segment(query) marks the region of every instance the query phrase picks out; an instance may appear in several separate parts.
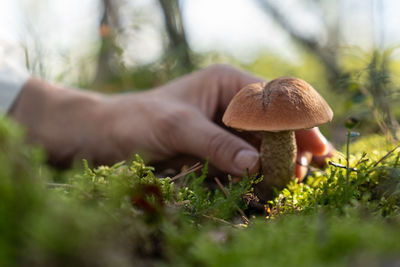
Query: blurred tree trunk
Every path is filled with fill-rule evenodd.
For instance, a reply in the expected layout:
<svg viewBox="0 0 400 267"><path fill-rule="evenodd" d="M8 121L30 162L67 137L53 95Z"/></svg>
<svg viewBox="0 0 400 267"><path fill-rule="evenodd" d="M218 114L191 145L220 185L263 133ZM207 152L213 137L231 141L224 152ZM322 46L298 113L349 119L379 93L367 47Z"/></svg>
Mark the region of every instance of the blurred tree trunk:
<svg viewBox="0 0 400 267"><path fill-rule="evenodd" d="M337 82L346 74L342 72L338 63L338 52L339 46L338 42L339 38L339 23L329 23L323 19L321 22L324 26L327 33L327 41L323 44L320 43L317 38L311 36L307 36L301 33L292 25L287 17L283 13L279 11L277 7L268 0L256 0L263 9L292 37L297 43L316 57L324 66L328 79L329 83L332 87L332 89L337 89ZM314 4L321 5L321 0Z"/></svg>
<svg viewBox="0 0 400 267"><path fill-rule="evenodd" d="M166 30L168 36L169 42L167 56L170 60L172 60L178 69L179 75L192 71L194 69L194 65L190 55L190 49L187 41L183 23L182 16L178 0L158 0L164 15Z"/></svg>
<svg viewBox="0 0 400 267"><path fill-rule="evenodd" d="M100 50L98 60L95 76L93 83L95 86L99 86L106 82L113 74L112 67L112 61L115 56L117 47L115 43L115 37L119 30L120 26L118 15L118 1L112 0L101 0L103 8L103 12L100 21L99 29L101 40Z"/></svg>
<svg viewBox="0 0 400 267"><path fill-rule="evenodd" d="M295 26L290 22L290 18L284 12L279 10L275 2L268 0L256 0L265 11L269 15L300 45L316 57L324 66L330 86L332 90L337 90L341 88L346 88L346 82L350 80L351 73L343 72L340 67L338 62L339 52L339 32L340 14L338 11L338 1L307 0L303 0L304 4L312 4L320 10L327 10L332 11L336 9L337 14L334 14L333 21L329 21L327 17L327 12L321 16L320 21L324 27L327 36L325 42L321 42L321 36L312 36L303 34L297 30ZM391 142L397 142L399 139L399 124L392 110L390 103L391 90L390 85L390 72L388 68L389 57L387 53L377 50L373 53L371 61L367 69L367 80L359 84L361 93L368 96L372 101L368 104L376 121L381 130ZM380 14L380 32L374 34L375 43L379 42L383 42L383 5L382 1L378 1ZM382 48L382 43L379 48Z"/></svg>

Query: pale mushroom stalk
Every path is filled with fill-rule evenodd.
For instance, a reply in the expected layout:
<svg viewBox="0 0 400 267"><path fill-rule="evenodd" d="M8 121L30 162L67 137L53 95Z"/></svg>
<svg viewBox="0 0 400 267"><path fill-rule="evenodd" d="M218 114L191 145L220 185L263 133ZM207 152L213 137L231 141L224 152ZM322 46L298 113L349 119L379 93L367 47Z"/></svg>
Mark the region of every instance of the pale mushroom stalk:
<svg viewBox="0 0 400 267"><path fill-rule="evenodd" d="M262 132L263 136L260 151L262 171L264 179L255 186L255 193L263 201L270 199L273 195L273 188L281 189L293 178L296 164L296 157L297 151L294 131L301 129L308 129L330 121L333 117L333 113L329 106L321 96L307 83L300 79L292 77L281 77L266 83L259 83L251 84L245 87L237 93L228 106L223 117L223 121L227 126L242 130Z"/></svg>
<svg viewBox="0 0 400 267"><path fill-rule="evenodd" d="M297 149L294 131L281 131L279 132L264 132L263 135L260 149L261 165L264 177L262 181L255 186L255 194L265 200L270 199L273 195L273 188L282 189L290 180L295 172Z"/></svg>

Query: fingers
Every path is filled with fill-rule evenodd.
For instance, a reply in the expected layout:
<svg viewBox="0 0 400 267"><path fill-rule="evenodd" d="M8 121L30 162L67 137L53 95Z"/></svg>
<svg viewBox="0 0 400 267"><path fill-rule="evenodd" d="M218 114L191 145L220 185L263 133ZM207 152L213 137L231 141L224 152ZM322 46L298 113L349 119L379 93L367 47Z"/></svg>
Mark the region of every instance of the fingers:
<svg viewBox="0 0 400 267"><path fill-rule="evenodd" d="M327 154L329 151L329 143L325 137L320 132L318 127L314 127L314 128L307 130L300 130L296 131L296 140L299 151L308 151L312 153L313 155L317 156L321 156Z"/></svg>
<svg viewBox="0 0 400 267"><path fill-rule="evenodd" d="M177 140L177 150L182 153L195 155L204 159L209 158L211 163L221 170L234 175L242 176L248 168L250 174L257 172L259 168L259 154L255 148L240 138L219 127L210 121L201 114L197 114L181 128L179 130L175 136Z"/></svg>
<svg viewBox="0 0 400 267"><path fill-rule="evenodd" d="M326 166L326 160L331 157L332 157L335 151L334 147L329 143L328 144L328 151L325 155L319 156L313 156L311 152L305 151L300 151L298 152L296 162L297 162L296 167L295 176L299 179L300 183L304 178L306 175L308 171L308 166L312 161L317 167L322 168Z"/></svg>
<svg viewBox="0 0 400 267"><path fill-rule="evenodd" d="M262 79L244 71L235 68L228 65L215 65L208 68L209 75L213 75L216 77L215 81L217 84L217 89L215 92L219 97L219 107L221 110L225 110L231 100L236 94L241 89L245 86L252 83L264 81Z"/></svg>
<svg viewBox="0 0 400 267"><path fill-rule="evenodd" d="M327 162L326 160L334 155L335 151L335 150L332 144L328 143L328 151L325 155L319 156L313 156L312 161L315 164L320 168L322 168L326 166Z"/></svg>
<svg viewBox="0 0 400 267"><path fill-rule="evenodd" d="M296 162L297 162L296 166L295 175L298 179L299 177L299 181L302 181L303 179L306 175L308 170L308 166L312 159L312 153L311 153L307 151L298 152Z"/></svg>
<svg viewBox="0 0 400 267"><path fill-rule="evenodd" d="M159 94L163 94L163 97L179 99L194 106L201 110L203 114L210 118L214 118L215 113L219 111L224 112L229 103L236 93L247 84L262 81L262 79L228 65L217 64L177 79L157 89Z"/></svg>
<svg viewBox="0 0 400 267"><path fill-rule="evenodd" d="M296 131L296 140L298 148L297 162L296 169L296 175L301 181L307 173L307 167L312 160L318 167L324 167L326 163L326 159L332 156L334 149L333 147L321 133L317 127L307 130L300 130Z"/></svg>

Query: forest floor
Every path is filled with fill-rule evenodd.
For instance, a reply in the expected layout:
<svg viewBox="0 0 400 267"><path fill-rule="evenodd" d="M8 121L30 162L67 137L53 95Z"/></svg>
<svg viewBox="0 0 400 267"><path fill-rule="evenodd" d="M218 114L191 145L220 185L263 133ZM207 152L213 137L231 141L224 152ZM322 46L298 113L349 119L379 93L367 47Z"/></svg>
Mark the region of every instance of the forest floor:
<svg viewBox="0 0 400 267"><path fill-rule="evenodd" d="M260 177L245 177L235 184L229 176L226 184L217 185L212 189L203 185L209 179L207 163L202 166L200 174L191 171L200 168L196 166L177 177L156 178L152 167L146 166L138 154L131 162L122 162L112 166L102 166L92 169L85 163L61 174L47 166L42 151L25 145L22 132L8 121L4 120L0 122L0 170L0 266L9 266L228 266L400 266L400 148L389 143L381 136L376 135L360 137L349 145L349 155L339 153L333 158L327 168L322 170L314 169L303 183L294 180L284 189L276 193L276 197L258 209L248 205L253 196L252 187Z"/></svg>

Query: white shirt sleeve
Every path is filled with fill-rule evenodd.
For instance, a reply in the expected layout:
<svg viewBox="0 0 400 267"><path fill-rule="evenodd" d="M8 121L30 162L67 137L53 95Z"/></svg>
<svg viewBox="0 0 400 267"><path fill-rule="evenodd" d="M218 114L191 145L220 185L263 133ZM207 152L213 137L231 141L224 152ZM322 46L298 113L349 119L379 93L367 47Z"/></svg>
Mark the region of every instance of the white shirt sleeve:
<svg viewBox="0 0 400 267"><path fill-rule="evenodd" d="M11 107L14 102L18 96L23 86L29 77L27 70L17 64L6 59L4 55L3 51L0 46L0 114L6 113Z"/></svg>

